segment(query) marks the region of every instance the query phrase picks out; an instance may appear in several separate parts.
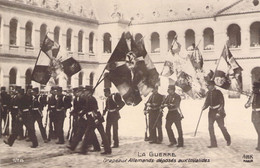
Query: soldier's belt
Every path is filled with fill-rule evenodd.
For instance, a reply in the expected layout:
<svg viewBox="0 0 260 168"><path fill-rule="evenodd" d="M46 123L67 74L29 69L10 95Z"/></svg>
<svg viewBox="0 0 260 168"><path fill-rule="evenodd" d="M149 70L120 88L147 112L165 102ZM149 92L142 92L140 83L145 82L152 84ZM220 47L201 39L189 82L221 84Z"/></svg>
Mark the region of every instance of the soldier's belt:
<svg viewBox="0 0 260 168"><path fill-rule="evenodd" d="M3 107L7 107L7 105L3 105Z"/></svg>
<svg viewBox="0 0 260 168"><path fill-rule="evenodd" d="M57 109L57 111L62 111L64 109Z"/></svg>
<svg viewBox="0 0 260 168"><path fill-rule="evenodd" d="M55 106L50 106L50 108L55 108Z"/></svg>
<svg viewBox="0 0 260 168"><path fill-rule="evenodd" d="M260 111L260 108L253 108L253 111Z"/></svg>
<svg viewBox="0 0 260 168"><path fill-rule="evenodd" d="M21 111L25 112L29 112L29 109L24 109Z"/></svg>
<svg viewBox="0 0 260 168"><path fill-rule="evenodd" d="M169 111L174 111L178 110L178 108L168 108Z"/></svg>
<svg viewBox="0 0 260 168"><path fill-rule="evenodd" d="M159 110L161 108L159 107L155 108L148 109L150 110L148 111L152 110L151 111Z"/></svg>
<svg viewBox="0 0 260 168"><path fill-rule="evenodd" d="M116 109L109 109L108 112L116 112L118 110Z"/></svg>
<svg viewBox="0 0 260 168"><path fill-rule="evenodd" d="M40 108L32 108L32 110L38 110Z"/></svg>
<svg viewBox="0 0 260 168"><path fill-rule="evenodd" d="M215 106L211 106L208 108L213 109L218 109L220 106L220 104Z"/></svg>
<svg viewBox="0 0 260 168"><path fill-rule="evenodd" d="M18 106L13 106L13 108L18 108Z"/></svg>

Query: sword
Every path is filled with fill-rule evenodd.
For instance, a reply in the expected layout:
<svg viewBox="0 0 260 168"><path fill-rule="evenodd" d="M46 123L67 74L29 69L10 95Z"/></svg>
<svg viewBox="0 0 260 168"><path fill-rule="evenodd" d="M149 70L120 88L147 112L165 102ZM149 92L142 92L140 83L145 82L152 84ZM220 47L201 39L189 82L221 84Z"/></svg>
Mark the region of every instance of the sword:
<svg viewBox="0 0 260 168"><path fill-rule="evenodd" d="M5 133L7 128L7 125L9 122L8 123L9 119L9 113L8 111L7 115L3 129L2 133Z"/></svg>

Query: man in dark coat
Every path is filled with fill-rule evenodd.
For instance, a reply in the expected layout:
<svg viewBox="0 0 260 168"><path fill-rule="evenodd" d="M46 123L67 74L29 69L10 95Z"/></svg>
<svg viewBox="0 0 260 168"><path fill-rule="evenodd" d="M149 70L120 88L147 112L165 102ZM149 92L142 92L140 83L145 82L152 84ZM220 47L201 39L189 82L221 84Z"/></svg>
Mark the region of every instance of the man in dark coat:
<svg viewBox="0 0 260 168"><path fill-rule="evenodd" d="M29 90L25 95L23 94L24 90L22 89L21 89L17 92L19 92L18 97L19 103L18 105L19 111L17 115L17 118L14 130L10 136L9 136L8 140L4 140L4 143L9 144L7 145L12 146L15 140L18 136L20 128L19 130L19 128L23 126L23 123L28 131L28 133L29 137L32 142L32 148L36 148L38 145L38 141L35 132L34 122L30 111L31 110L32 102L32 98L29 92Z"/></svg>
<svg viewBox="0 0 260 168"><path fill-rule="evenodd" d="M210 137L210 146L207 147L210 148L216 148L217 146L217 141L215 135L214 128L214 124L215 120L217 122L219 127L223 134L225 139L227 142L227 146L230 146L231 142L231 138L225 126L224 119L226 115L225 113L224 106L224 99L223 95L221 91L215 88L215 84L214 81L208 81L207 87L208 89L208 93L207 91L205 102L203 108L202 106L202 110L204 110L208 108L209 106L208 121L209 126L208 126Z"/></svg>
<svg viewBox="0 0 260 168"><path fill-rule="evenodd" d="M120 119L120 115L119 110L121 110L125 104L122 100L120 95L119 93L115 93L111 94L111 92L109 88L105 88L107 89L104 89L105 96L107 97L106 102L106 104L105 108L103 112L103 115L104 117L107 111L106 126L106 132L109 142L110 146L111 144L111 127L113 127L113 136L114 144L112 148L116 148L119 147L118 128L118 120Z"/></svg>
<svg viewBox="0 0 260 168"><path fill-rule="evenodd" d="M251 106L252 104L252 114L251 119L257 133L258 140L257 141L257 147L255 149L258 151L260 151L260 82L258 81L253 83L252 95L250 96L248 101L245 106L247 108Z"/></svg>
<svg viewBox="0 0 260 168"><path fill-rule="evenodd" d="M158 93L158 87L155 87L152 94L149 98L145 105L145 113L148 113L149 115L149 127L150 143L155 143L159 144L161 143L163 139L162 126L162 118L161 105L164 99L164 96ZM156 131L158 132L158 137L156 132Z"/></svg>
<svg viewBox="0 0 260 168"><path fill-rule="evenodd" d="M182 126L181 121L183 117L182 112L181 114L180 107L181 97L177 94L175 92L175 85L169 85L168 88L168 94L162 104L162 108L167 107L168 107L168 113L166 117L166 129L169 139L170 143L168 146L170 147L176 144L177 144L177 142L172 129L172 125L174 122L178 132L178 143L177 147L183 147L184 144Z"/></svg>
<svg viewBox="0 0 260 168"><path fill-rule="evenodd" d="M3 119L5 128L4 132L1 134L5 135L9 135L9 122L10 120L8 116L9 114L9 109L11 98L11 96L6 92L6 88L5 87L1 87L1 96L0 94L1 98L1 119L0 123L2 127L2 121Z"/></svg>
<svg viewBox="0 0 260 168"><path fill-rule="evenodd" d="M34 119L34 123L35 121L37 122L43 139L46 144L48 142L47 137L46 131L43 126L42 120L43 116L42 112L43 108L43 103L41 101L41 96L39 94L39 88L35 87L37 88L33 88L32 99L32 111L31 111L33 119Z"/></svg>

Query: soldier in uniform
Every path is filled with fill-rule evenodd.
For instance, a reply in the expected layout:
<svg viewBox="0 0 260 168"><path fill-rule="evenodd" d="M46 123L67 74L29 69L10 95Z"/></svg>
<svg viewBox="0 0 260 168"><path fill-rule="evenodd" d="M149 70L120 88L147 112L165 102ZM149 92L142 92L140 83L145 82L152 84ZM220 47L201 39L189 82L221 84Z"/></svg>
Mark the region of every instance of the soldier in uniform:
<svg viewBox="0 0 260 168"><path fill-rule="evenodd" d="M23 95L24 89L20 89L19 92L18 98L19 102L18 107L19 107L19 111L18 113L16 122L14 130L10 136L9 136L8 140L4 140L4 143L9 144L7 145L12 146L15 140L18 136L19 132L19 128L24 125L25 125L28 132L29 137L32 142L32 148L36 148L38 145L38 141L35 133L35 129L33 119L30 112L31 108L32 102L31 96L29 92L30 90L24 95L24 93Z"/></svg>
<svg viewBox="0 0 260 168"><path fill-rule="evenodd" d="M42 112L43 108L43 103L41 101L41 96L39 94L39 88L35 87L37 88L33 88L32 99L32 111L31 111L33 119L34 119L34 124L36 120L36 122L37 122L43 139L46 144L48 142L47 138L46 131L43 126L42 120L43 116Z"/></svg>
<svg viewBox="0 0 260 168"><path fill-rule="evenodd" d="M111 127L113 127L113 136L114 144L112 148L116 148L119 147L118 128L118 121L120 118L119 110L121 110L125 104L122 100L120 95L119 93L115 93L111 94L111 92L109 88L105 88L107 89L104 89L104 93L107 98L106 100L106 104L105 108L103 112L103 116L105 116L106 112L108 112L106 120L106 132L109 142L110 146L111 144Z"/></svg>
<svg viewBox="0 0 260 168"><path fill-rule="evenodd" d="M168 94L162 104L162 110L164 107L168 107L168 113L166 117L166 129L170 143L168 146L170 147L176 144L177 144L177 142L172 129L172 125L174 122L178 132L178 143L177 147L183 147L184 144L182 126L181 121L183 117L182 112L181 114L180 107L181 97L177 94L175 92L175 85L169 85L168 88Z"/></svg>
<svg viewBox="0 0 260 168"><path fill-rule="evenodd" d="M19 105L20 102L19 97L20 97L24 94L21 90L22 88L20 86L16 86L14 91L12 92L10 108L11 110L11 115L12 119L11 128L12 126L11 132L14 133L14 130L16 126L16 122L18 122L17 119L18 111L20 110L18 105ZM24 133L23 126L21 123L17 129L19 129L18 133L18 137L17 139L19 140L24 139ZM20 91L20 93L18 92ZM19 93L19 96L18 94Z"/></svg>
<svg viewBox="0 0 260 168"><path fill-rule="evenodd" d="M248 101L245 105L245 108L247 108L251 106L252 104L252 114L251 119L256 131L258 136L257 147L255 149L258 151L260 151L260 82L258 81L253 83L253 90L251 96L250 96Z"/></svg>
<svg viewBox="0 0 260 168"><path fill-rule="evenodd" d="M207 85L208 91L206 95L205 103L204 104L202 108L203 111L209 107L208 120L208 126L210 137L210 146L207 147L210 148L216 148L217 146L217 141L215 135L214 128L214 124L215 120L217 122L219 127L222 132L227 143L227 146L230 146L231 142L231 138L225 126L224 121L225 116L226 116L224 108L224 99L223 95L221 91L215 88L215 84L214 81L208 81Z"/></svg>
<svg viewBox="0 0 260 168"><path fill-rule="evenodd" d="M55 97L56 93L56 89L55 87L51 87L50 94L52 94L48 97L48 101L47 105L48 104L49 120L49 128L48 141L50 141L52 139L56 139L56 134L54 130L54 124L56 109L56 101Z"/></svg>
<svg viewBox="0 0 260 168"><path fill-rule="evenodd" d="M161 143L163 139L162 126L162 119L161 107L164 97L164 96L158 93L158 87L157 87L153 89L153 93L152 94L149 98L145 105L145 113L148 113L149 115L149 127L150 143L155 143L159 144ZM158 137L156 131L156 129L158 133Z"/></svg>
<svg viewBox="0 0 260 168"><path fill-rule="evenodd" d="M59 87L57 89L57 95L55 96L56 102L56 110L54 122L54 129L57 135L58 139L57 144L64 144L64 132L63 128L64 122L66 115L66 107L64 101L65 96L62 93L62 89L63 88Z"/></svg>
<svg viewBox="0 0 260 168"><path fill-rule="evenodd" d="M9 109L11 98L11 96L6 92L6 88L5 87L1 87L1 120L0 122L2 127L2 121L3 119L5 128L4 132L1 134L5 135L9 135L9 116L8 118Z"/></svg>
<svg viewBox="0 0 260 168"><path fill-rule="evenodd" d="M82 93L83 89L83 87L77 87L79 88L74 88L73 91L74 96L73 103L73 109L70 113L70 115L74 116L73 117L72 128L71 135L71 139L69 140L72 140L76 134L78 130L79 126L79 113L82 109L84 102L83 98L79 95ZM84 133L83 131L82 135L82 137Z"/></svg>

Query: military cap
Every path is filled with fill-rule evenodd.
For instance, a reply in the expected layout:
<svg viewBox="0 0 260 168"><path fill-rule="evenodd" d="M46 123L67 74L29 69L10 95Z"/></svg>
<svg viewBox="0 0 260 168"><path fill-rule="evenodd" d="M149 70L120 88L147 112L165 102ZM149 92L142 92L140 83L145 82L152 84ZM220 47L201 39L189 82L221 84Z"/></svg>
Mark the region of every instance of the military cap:
<svg viewBox="0 0 260 168"><path fill-rule="evenodd" d="M17 93L23 94L24 93L24 89L21 88L17 90L19 92Z"/></svg>
<svg viewBox="0 0 260 168"><path fill-rule="evenodd" d="M110 88L106 88L105 87L104 92L110 92Z"/></svg>
<svg viewBox="0 0 260 168"><path fill-rule="evenodd" d="M62 87L57 87L57 91L62 92Z"/></svg>
<svg viewBox="0 0 260 168"><path fill-rule="evenodd" d="M39 93L39 89L40 88L36 87L32 89L33 91L34 92Z"/></svg>
<svg viewBox="0 0 260 168"><path fill-rule="evenodd" d="M175 90L175 85L170 85L169 84L168 89Z"/></svg>
<svg viewBox="0 0 260 168"><path fill-rule="evenodd" d="M79 87L75 87L74 89L73 87L73 92L77 92L79 89Z"/></svg>
<svg viewBox="0 0 260 168"><path fill-rule="evenodd" d="M15 86L15 90L17 90L17 91L23 88L20 86Z"/></svg>
<svg viewBox="0 0 260 168"><path fill-rule="evenodd" d="M93 86L87 85L85 86L85 90L92 90L93 88Z"/></svg>
<svg viewBox="0 0 260 168"><path fill-rule="evenodd" d="M1 91L5 91L6 89L6 87L1 87Z"/></svg>

